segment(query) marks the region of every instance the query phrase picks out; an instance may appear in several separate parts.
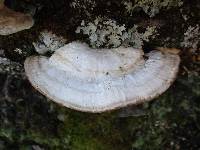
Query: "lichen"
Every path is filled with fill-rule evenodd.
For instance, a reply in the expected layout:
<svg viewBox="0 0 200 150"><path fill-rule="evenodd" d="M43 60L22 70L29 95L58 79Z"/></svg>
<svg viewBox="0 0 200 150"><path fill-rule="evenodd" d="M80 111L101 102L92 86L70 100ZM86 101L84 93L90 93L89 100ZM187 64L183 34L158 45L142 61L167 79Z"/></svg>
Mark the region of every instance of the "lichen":
<svg viewBox="0 0 200 150"><path fill-rule="evenodd" d="M79 12L80 13L84 13L88 16L91 16L90 12L93 11L96 6L96 1L94 0L73 0L70 4L71 8L72 8Z"/></svg>
<svg viewBox="0 0 200 150"><path fill-rule="evenodd" d="M7 73L11 75L17 75L24 74L23 72L24 70L22 65L16 62L14 62L9 59L5 57L4 52L3 50L0 50L0 73L5 73L3 74Z"/></svg>
<svg viewBox="0 0 200 150"><path fill-rule="evenodd" d="M119 26L121 25L117 25L116 21L110 19L106 20L104 20L101 18L97 18L93 21L95 22L90 22L86 24L85 21L82 21L81 26L78 27L76 31L76 33L80 33L82 30L83 34L84 34L89 36L89 40L92 47L99 47L105 45L107 47L111 46L116 47L120 45L122 40L123 40L123 33L126 30L125 25Z"/></svg>
<svg viewBox="0 0 200 150"><path fill-rule="evenodd" d="M148 26L145 31L145 32L142 33L138 31L138 26L136 25L135 24L132 28L128 29L128 30L124 35L124 39L125 39L123 43L123 45L128 46L132 46L136 48L142 48L143 44L144 41L148 42L151 40L149 39L154 39L158 34L155 26L150 27Z"/></svg>
<svg viewBox="0 0 200 150"><path fill-rule="evenodd" d="M169 9L173 7L179 7L183 5L183 4L182 0L132 0L126 1L126 0L122 2L126 9L129 14L132 15L133 11L137 10L136 9L136 8L140 8L147 14L151 17L153 17L157 14L158 14L161 9L166 8L164 9Z"/></svg>
<svg viewBox="0 0 200 150"><path fill-rule="evenodd" d="M37 42L33 42L33 44L35 48L36 51L40 54L45 54L47 52L53 52L59 48L65 45L66 41L67 40L62 37L52 33L53 32L47 31L46 30L40 33L39 40Z"/></svg>
<svg viewBox="0 0 200 150"><path fill-rule="evenodd" d="M182 43L181 42L181 46L185 47L186 48L192 48L196 50L197 50L198 47L200 43L200 29L199 25L195 25L197 26L189 26L184 34L184 39Z"/></svg>
<svg viewBox="0 0 200 150"><path fill-rule="evenodd" d="M87 35L91 46L95 48L96 47L117 47L121 45L128 46L132 46L136 48L141 48L143 44L143 40L148 42L150 38L155 38L156 32L156 27L147 27L145 32L141 33L138 30L138 26L136 25L129 29L126 28L125 24L121 25L117 24L118 23L114 20L108 19L104 19L99 17L94 20L94 22L85 23L84 19L81 24L81 26L77 26L76 33L81 33L81 32L85 35Z"/></svg>

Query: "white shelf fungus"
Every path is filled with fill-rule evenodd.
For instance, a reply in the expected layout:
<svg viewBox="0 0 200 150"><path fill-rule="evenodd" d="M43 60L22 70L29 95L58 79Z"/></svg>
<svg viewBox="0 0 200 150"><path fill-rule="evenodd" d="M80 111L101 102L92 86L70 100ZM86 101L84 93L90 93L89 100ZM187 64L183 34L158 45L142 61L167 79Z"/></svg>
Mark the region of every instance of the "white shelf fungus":
<svg viewBox="0 0 200 150"><path fill-rule="evenodd" d="M31 28L33 26L34 22L31 16L29 15L24 14L19 12L14 11L8 8L2 3L0 3L0 35L7 35L11 34L27 29Z"/></svg>
<svg viewBox="0 0 200 150"><path fill-rule="evenodd" d="M76 42L72 42L59 49L49 58L42 56L33 56L26 59L25 64L25 70L28 77L33 86L42 93L54 101L72 109L89 112L101 112L121 107L124 107L131 104L136 104L151 100L162 93L167 90L174 80L177 74L180 61L180 59L178 55L167 53L163 53L159 51L153 51L147 54L144 59L143 51L138 49L121 47L113 49L91 49L85 44Z"/></svg>

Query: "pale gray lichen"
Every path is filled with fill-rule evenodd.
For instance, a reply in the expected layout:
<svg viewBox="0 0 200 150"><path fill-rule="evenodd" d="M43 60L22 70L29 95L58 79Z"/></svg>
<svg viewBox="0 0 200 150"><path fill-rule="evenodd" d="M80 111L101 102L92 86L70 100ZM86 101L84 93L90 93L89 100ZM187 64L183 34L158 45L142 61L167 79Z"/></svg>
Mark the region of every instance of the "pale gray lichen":
<svg viewBox="0 0 200 150"><path fill-rule="evenodd" d="M70 3L70 7L74 9L80 13L80 12L84 12L87 16L90 16L90 11L93 11L96 6L96 2L93 0L74 0Z"/></svg>
<svg viewBox="0 0 200 150"><path fill-rule="evenodd" d="M124 40L123 45L127 46L130 45L136 48L142 48L143 44L144 41L148 42L151 40L149 39L154 39L156 36L157 34L158 36L157 31L155 26L149 27L146 28L145 32L142 33L138 32L138 26L136 25L135 24L132 28L128 29L128 31L122 36L124 36Z"/></svg>
<svg viewBox="0 0 200 150"><path fill-rule="evenodd" d="M1 100L5 100L12 101L12 99L10 95L9 94L9 89L12 79L18 80L19 79L24 79L22 80L26 79L26 77L24 71L23 65L19 64L21 63L14 62L9 59L5 57L4 50L2 49L0 49L0 75L6 75L6 77L3 84L1 85L2 87L0 95Z"/></svg>
<svg viewBox="0 0 200 150"><path fill-rule="evenodd" d="M86 4L91 6L90 7L89 9L93 9L96 5L96 2L93 0L73 0L70 4L71 7L75 8L79 8L88 9L86 5Z"/></svg>
<svg viewBox="0 0 200 150"><path fill-rule="evenodd" d="M15 51L13 52L15 52L21 55L22 53L23 55L23 53L22 49L17 48L13 50Z"/></svg>
<svg viewBox="0 0 200 150"><path fill-rule="evenodd" d="M125 25L119 26L121 25L117 25L116 21L109 19L104 20L103 18L97 17L94 21L94 22L85 23L85 21L83 20L80 26L77 28L76 33L80 33L82 31L84 35L88 35L89 37L90 43L92 47L99 47L104 45L107 47L111 46L116 47L120 45L122 40L123 34L126 30Z"/></svg>
<svg viewBox="0 0 200 150"><path fill-rule="evenodd" d="M140 8L147 14L151 17L153 17L157 14L159 13L159 12L162 8L169 9L173 7L179 7L183 5L183 4L182 0L127 0L129 1L125 0L122 2L126 9L129 14L130 12L131 16L133 12L136 8Z"/></svg>
<svg viewBox="0 0 200 150"><path fill-rule="evenodd" d="M190 48L197 49L199 44L200 44L200 29L199 25L197 25L193 27L191 26L189 26L187 30L184 34L184 39L182 43L181 42L181 46L185 47L186 48Z"/></svg>
<svg viewBox="0 0 200 150"><path fill-rule="evenodd" d="M76 31L74 32L79 33L83 32L82 33L89 36L89 41L91 46L95 48L98 47L117 47L121 45L128 46L132 46L136 48L141 48L143 44L143 41L149 41L150 38L154 38L156 34L156 27L147 27L146 31L143 33L138 32L138 28L136 25L128 30L125 25L126 24L120 25L114 20L109 19L105 19L98 17L94 20L94 22L85 23L84 19L81 24L81 26L77 27Z"/></svg>
<svg viewBox="0 0 200 150"><path fill-rule="evenodd" d="M36 51L40 54L45 54L47 52L53 52L59 48L65 45L67 40L60 36L58 36L55 34L54 34L51 32L44 30L46 31L41 32L39 38L40 39L36 42L33 42L33 45Z"/></svg>
<svg viewBox="0 0 200 150"><path fill-rule="evenodd" d="M24 74L24 70L22 65L16 62L14 62L8 59L9 58L1 57L0 55L0 73L8 73L10 75L15 75L13 76L17 75L15 76L19 75L23 75Z"/></svg>

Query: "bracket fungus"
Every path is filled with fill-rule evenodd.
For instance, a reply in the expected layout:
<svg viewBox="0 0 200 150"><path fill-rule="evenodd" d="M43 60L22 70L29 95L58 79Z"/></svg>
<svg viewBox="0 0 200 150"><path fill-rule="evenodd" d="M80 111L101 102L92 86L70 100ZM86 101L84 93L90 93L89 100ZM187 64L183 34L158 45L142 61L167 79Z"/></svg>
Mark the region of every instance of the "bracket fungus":
<svg viewBox="0 0 200 150"><path fill-rule="evenodd" d="M43 56L32 56L26 59L25 64L25 71L30 81L35 88L52 100L67 107L81 111L92 112L103 112L132 104L136 104L151 100L166 91L175 79L178 71L180 60L179 56L177 55L154 50L147 54L144 54L143 51L138 49L121 47L113 49L91 49L88 45L77 42L72 42L57 50L50 58Z"/></svg>
<svg viewBox="0 0 200 150"><path fill-rule="evenodd" d="M33 26L34 22L31 16L27 14L25 14L18 12L12 10L5 6L2 0L0 0L0 35L7 35L11 34L27 29L31 28Z"/></svg>

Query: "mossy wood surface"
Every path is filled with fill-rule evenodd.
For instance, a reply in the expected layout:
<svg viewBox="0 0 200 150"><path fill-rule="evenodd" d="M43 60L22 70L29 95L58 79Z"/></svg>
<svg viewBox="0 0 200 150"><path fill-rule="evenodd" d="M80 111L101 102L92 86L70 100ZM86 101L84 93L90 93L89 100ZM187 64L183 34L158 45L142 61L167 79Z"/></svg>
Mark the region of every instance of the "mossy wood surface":
<svg viewBox="0 0 200 150"><path fill-rule="evenodd" d="M142 4L151 3L149 10L159 10L152 16L144 11L146 7L131 7L130 1L122 4L122 1L110 0L69 0L31 0L14 0L12 1L4 1L6 5L14 10L34 14L35 24L31 29L7 36L0 36L0 57L5 58L10 62L5 65L0 60L0 150L89 150L159 150L164 149L169 150L173 149L178 150L195 150L200 149L200 79L199 75L200 67L199 43L200 35L199 25L200 21L200 0L182 0L183 4L179 4L171 6L170 0L164 0L164 4L157 0L157 3L152 4L150 0L141 0ZM181 61L180 71L176 81L164 94L153 101L142 105L134 106L100 114L94 114L79 112L63 107L49 100L43 96L32 87L24 75L23 64L26 57L37 54L32 43L38 41L38 37L42 31L47 30L52 32L67 39L67 43L76 40L80 40L88 43L92 46L97 46L92 44L89 37L98 33L90 34L76 33L77 28L81 25L82 19L87 23L93 23L98 16L106 20L115 20L117 28L125 25L124 33L137 24L137 31L142 38L130 38L139 40L146 53L156 47L169 47L181 49ZM146 39L148 33L144 34L148 26L156 28L157 32L155 38ZM112 47L113 41L108 40L109 44L105 43L99 47L107 46ZM118 41L117 44L127 44L126 41ZM118 34L116 40L122 40ZM132 30L134 37L136 32ZM133 42L128 44L135 46ZM131 1L133 6L135 1ZM116 33L112 29L112 33Z"/></svg>

